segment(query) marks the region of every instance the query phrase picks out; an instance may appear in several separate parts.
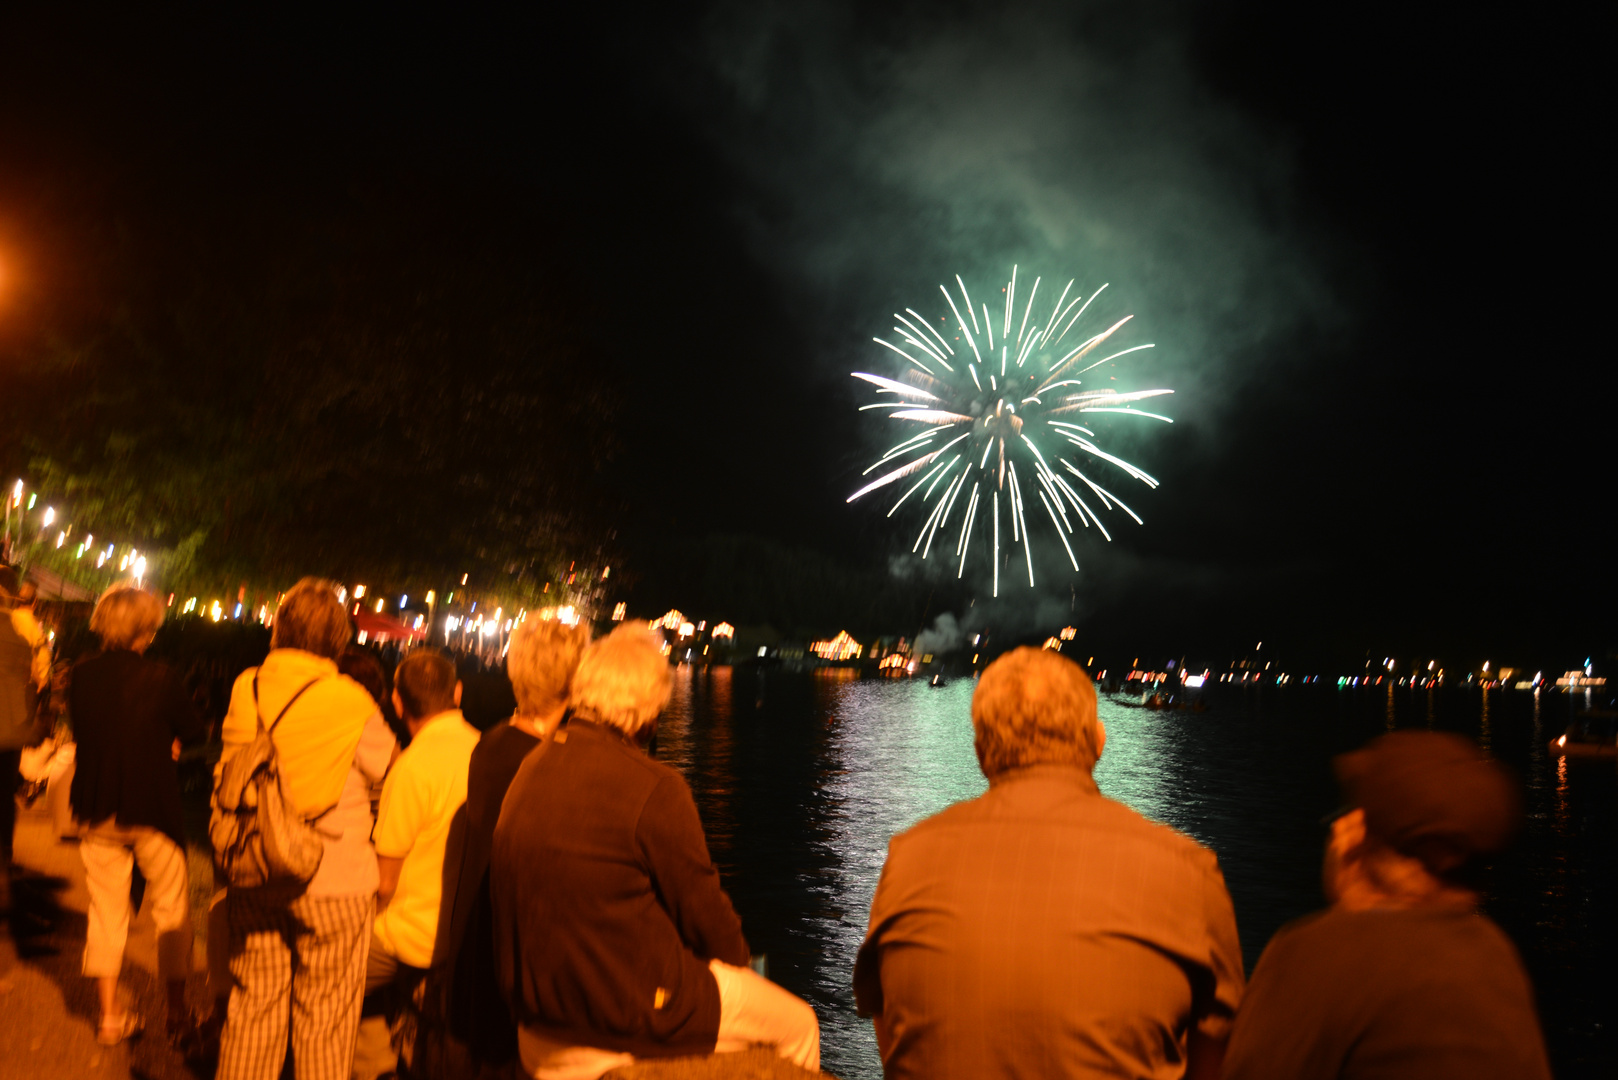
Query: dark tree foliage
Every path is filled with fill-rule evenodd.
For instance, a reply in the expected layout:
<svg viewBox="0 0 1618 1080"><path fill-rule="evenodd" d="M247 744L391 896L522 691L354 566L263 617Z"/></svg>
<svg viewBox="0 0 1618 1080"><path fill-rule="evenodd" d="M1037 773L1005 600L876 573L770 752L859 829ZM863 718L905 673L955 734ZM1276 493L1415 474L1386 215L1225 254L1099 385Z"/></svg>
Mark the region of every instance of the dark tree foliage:
<svg viewBox="0 0 1618 1080"><path fill-rule="evenodd" d="M334 205L294 208L281 204L190 216L176 227L108 232L87 225L73 247L100 256L82 293L32 313L26 333L7 334L0 397L0 456L71 507L78 528L155 545L167 587L284 583L305 572L433 588L456 570L524 597L565 571L568 559L598 557L605 533L595 510L613 511L595 492L595 479L613 452L610 360L578 332L593 321L539 252L508 251L499 231L458 211L424 219L422 194L356 190Z"/></svg>

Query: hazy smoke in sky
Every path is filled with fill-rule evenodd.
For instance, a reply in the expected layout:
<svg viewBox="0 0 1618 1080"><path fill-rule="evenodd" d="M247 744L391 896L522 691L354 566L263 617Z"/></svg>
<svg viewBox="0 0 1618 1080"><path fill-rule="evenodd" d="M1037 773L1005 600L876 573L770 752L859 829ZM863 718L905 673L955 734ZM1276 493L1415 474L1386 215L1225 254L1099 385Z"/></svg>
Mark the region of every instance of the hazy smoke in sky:
<svg viewBox="0 0 1618 1080"><path fill-rule="evenodd" d="M936 618L930 628L921 632L916 639L914 650L915 654L927 654L942 655L960 648L965 640L954 614L944 613Z"/></svg>
<svg viewBox="0 0 1618 1080"><path fill-rule="evenodd" d="M887 372L870 337L888 334L892 313L912 304L928 315L942 314L938 286L959 271L976 293L997 295L1013 264L1084 293L1112 283L1092 312L1097 323L1134 313L1127 344L1158 343L1119 368L1117 388L1173 387L1165 408L1178 426L1123 422L1107 427L1108 448L1164 476L1171 434L1176 455L1217 459L1220 436L1239 420L1237 397L1289 362L1300 335L1334 324L1339 317L1293 212L1288 149L1202 82L1195 67L1187 6L1149 3L911 4L908 16L873 14L868 4L752 1L724 9L711 21L708 58L727 97L714 108L716 141L748 181L737 205L762 261L776 274L830 380L860 369ZM961 613L969 628L997 620L1029 627L1078 620L1099 600L1125 597L1135 581L1182 581L1191 595L1221 572L1194 553L1139 558L1127 528L1112 545L1085 541L1079 575L1055 565L1033 591L1006 590L992 608ZM848 448L849 491L873 448L893 443L888 431L867 423L869 443ZM1177 496L1172 479L1149 497L1130 489L1152 530L1156 506ZM1203 470L1212 491L1223 478Z"/></svg>
<svg viewBox="0 0 1618 1080"><path fill-rule="evenodd" d="M870 15L868 6L788 1L738 5L715 20L710 53L734 106L717 135L755 187L744 207L762 256L775 263L798 295L806 285L818 302L804 323L839 366L869 349L870 335L886 333L896 303L937 305L937 285L959 271L982 292L997 291L1014 262L1049 279L1075 277L1081 293L1112 282L1096 313L1135 312L1138 339L1160 344L1146 359L1152 380L1177 387L1176 416L1217 409L1279 332L1325 306L1313 274L1287 239L1286 156L1198 82L1188 55L1184 8L1134 4L913 5L909 17Z"/></svg>

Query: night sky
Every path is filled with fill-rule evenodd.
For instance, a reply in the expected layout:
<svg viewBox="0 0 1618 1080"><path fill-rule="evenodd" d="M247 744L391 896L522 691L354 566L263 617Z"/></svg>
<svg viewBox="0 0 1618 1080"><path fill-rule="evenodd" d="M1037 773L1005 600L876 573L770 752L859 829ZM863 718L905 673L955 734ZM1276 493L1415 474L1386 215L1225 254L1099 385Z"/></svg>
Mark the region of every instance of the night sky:
<svg viewBox="0 0 1618 1080"><path fill-rule="evenodd" d="M642 606L691 602L715 552L751 551L780 574L805 565L858 582L917 575L903 557L915 528L845 501L873 452L892 443L847 372L873 368L892 311L928 301L956 272L987 287L1020 270L1109 289L1156 347L1134 375L1175 389L1172 428L1117 432L1116 444L1164 482L1130 500L1147 522L1079 552L1084 571L990 605L943 581L929 604L1028 638L1075 619L1091 642L1220 658L1263 640L1293 664L1344 665L1368 653L1565 666L1611 652L1612 347L1595 323L1607 310L1609 199L1598 199L1597 42L1594 14L1475 7L1463 18L1392 4L670 4L646 14L595 4L516 15L345 13L298 22L281 13L0 18L0 391L48 341L88 340L121 318L158 331L202 294L235 343L216 363L295 346L354 372L389 363L390 348L496 396L511 378L536 380L543 422L491 452L531 455L590 528L612 530ZM408 476L378 475L398 543L455 528L456 505L413 498ZM306 318L294 282L330 273L359 296L337 320ZM27 464L15 431L0 437L7 476ZM490 414L462 417L469 428L508 430Z"/></svg>

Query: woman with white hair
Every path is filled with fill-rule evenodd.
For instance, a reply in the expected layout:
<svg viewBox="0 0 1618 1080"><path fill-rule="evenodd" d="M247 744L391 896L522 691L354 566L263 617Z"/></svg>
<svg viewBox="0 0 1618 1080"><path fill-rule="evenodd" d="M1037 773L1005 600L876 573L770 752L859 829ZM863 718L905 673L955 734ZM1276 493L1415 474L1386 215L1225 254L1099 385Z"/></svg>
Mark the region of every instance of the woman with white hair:
<svg viewBox="0 0 1618 1080"><path fill-rule="evenodd" d="M767 1045L805 1069L819 1068L819 1031L814 1012L806 1003L748 969L748 944L712 863L690 788L678 772L649 758L645 750L670 694L671 677L658 640L647 629L630 625L587 648L572 679L570 720L544 746L528 756L509 787L496 828L490 870L495 966L518 1026L518 1047L524 1071L533 1077L589 1080L640 1058L694 1055Z"/></svg>
<svg viewBox="0 0 1618 1080"><path fill-rule="evenodd" d="M183 813L175 763L180 743L200 742L207 732L181 679L166 666L144 656L165 616L164 606L157 597L131 585L115 585L99 598L89 625L100 638L103 650L79 662L73 670L69 701L78 753L69 800L77 820L88 823L80 844L90 901L82 973L96 979L100 1008L97 1042L111 1046L141 1031L142 1019L119 1004L118 985L130 919L130 889L133 867L138 864L147 882L146 898L157 928L159 970L167 985L168 1029L171 1038L188 1034L190 1026L184 991L191 964L192 939Z"/></svg>

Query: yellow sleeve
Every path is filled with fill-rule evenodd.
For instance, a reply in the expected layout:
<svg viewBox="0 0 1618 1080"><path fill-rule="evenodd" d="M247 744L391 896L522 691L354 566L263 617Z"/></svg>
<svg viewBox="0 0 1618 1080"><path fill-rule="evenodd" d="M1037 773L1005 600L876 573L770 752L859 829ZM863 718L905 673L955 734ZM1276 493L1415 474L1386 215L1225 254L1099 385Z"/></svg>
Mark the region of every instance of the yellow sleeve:
<svg viewBox="0 0 1618 1080"><path fill-rule="evenodd" d="M48 637L30 610L17 608L10 613L13 628L32 649L31 674L37 688L43 690L49 682L51 665L51 651Z"/></svg>
<svg viewBox="0 0 1618 1080"><path fill-rule="evenodd" d="M221 726L222 758L227 759L237 750L251 742L257 735L257 724L252 689L252 680L258 669L249 667L239 676L234 684L226 716Z"/></svg>

